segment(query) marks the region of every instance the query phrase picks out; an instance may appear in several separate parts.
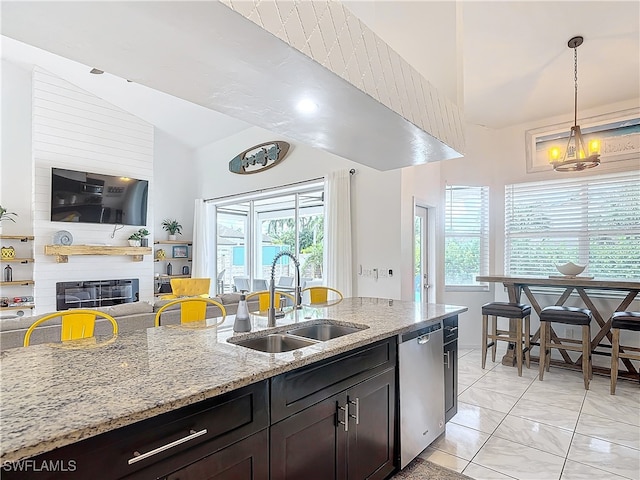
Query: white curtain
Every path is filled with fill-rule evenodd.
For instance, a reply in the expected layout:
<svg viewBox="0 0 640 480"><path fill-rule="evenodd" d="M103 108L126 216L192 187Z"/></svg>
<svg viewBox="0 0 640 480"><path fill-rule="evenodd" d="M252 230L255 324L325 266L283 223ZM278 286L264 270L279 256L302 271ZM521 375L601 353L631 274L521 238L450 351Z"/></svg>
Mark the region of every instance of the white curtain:
<svg viewBox="0 0 640 480"><path fill-rule="evenodd" d="M196 199L194 210L193 235L192 260L192 277L203 278L211 278L210 296L215 296L216 289L215 272L216 261L215 248L215 236L210 233L215 231L215 219L211 213L211 206L200 199Z"/></svg>
<svg viewBox="0 0 640 480"><path fill-rule="evenodd" d="M351 190L350 185L352 176L348 170L343 170L330 173L326 178L325 219L326 273L326 285L341 291L345 297L350 297L352 293L353 278L352 271L352 245L351 222Z"/></svg>

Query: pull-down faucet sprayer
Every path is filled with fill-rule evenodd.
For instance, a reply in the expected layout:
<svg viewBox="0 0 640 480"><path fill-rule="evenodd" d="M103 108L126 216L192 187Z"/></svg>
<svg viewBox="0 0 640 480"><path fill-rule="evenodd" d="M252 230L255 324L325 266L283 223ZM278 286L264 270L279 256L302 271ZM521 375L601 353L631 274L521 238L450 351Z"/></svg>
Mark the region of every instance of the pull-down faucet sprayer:
<svg viewBox="0 0 640 480"><path fill-rule="evenodd" d="M275 257L272 263L271 270L269 288L268 326L269 327L274 327L276 322L275 299L275 267L277 262L281 257L286 256L290 257L293 261L296 269L295 280L295 292L294 296L296 301L295 308L300 310L302 301L301 294L301 290L300 265L298 259L291 253L287 251L280 251Z"/></svg>

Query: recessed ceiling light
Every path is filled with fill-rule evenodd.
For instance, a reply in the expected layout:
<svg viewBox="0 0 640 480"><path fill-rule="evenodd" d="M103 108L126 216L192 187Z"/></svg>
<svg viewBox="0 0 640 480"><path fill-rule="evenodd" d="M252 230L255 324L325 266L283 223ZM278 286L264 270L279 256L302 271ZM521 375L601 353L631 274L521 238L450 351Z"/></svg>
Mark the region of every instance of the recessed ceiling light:
<svg viewBox="0 0 640 480"><path fill-rule="evenodd" d="M304 99L300 101L299 101L296 107L299 112L304 113L313 113L317 111L319 107L316 103L309 99Z"/></svg>
<svg viewBox="0 0 640 480"><path fill-rule="evenodd" d="M96 68L92 68L90 71L91 74L102 74L105 72L101 70Z"/></svg>

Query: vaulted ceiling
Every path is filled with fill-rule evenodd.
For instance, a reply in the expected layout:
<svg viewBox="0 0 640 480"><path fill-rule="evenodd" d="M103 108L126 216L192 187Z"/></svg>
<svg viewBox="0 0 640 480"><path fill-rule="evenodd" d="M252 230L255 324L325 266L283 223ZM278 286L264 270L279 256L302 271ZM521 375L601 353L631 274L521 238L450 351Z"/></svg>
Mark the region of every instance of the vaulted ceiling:
<svg viewBox="0 0 640 480"><path fill-rule="evenodd" d="M640 2L585 1L571 2L485 2L479 1L459 2L454 25L456 44L445 51L455 51L458 58L454 61L456 77L437 75L437 62L424 53L427 34L419 27L424 24L427 5L423 2L365 2L346 2L359 17L404 58L440 88L460 94L466 121L496 128L563 115L570 119L573 111L573 53L567 46L568 39L575 35L583 35L586 42L578 49L579 67L579 107L586 109L640 97ZM29 67L36 64L148 121L194 148L219 140L249 127L249 123L138 84L126 82L114 75L87 75L88 68L102 64L83 65L2 36L2 58ZM39 23L37 28L13 28L4 14L1 31L25 42L47 47L46 34ZM78 24L76 41L78 49L83 45L82 30L94 28L89 24ZM459 89L444 82L460 82ZM46 21L55 26L57 19L49 17Z"/></svg>

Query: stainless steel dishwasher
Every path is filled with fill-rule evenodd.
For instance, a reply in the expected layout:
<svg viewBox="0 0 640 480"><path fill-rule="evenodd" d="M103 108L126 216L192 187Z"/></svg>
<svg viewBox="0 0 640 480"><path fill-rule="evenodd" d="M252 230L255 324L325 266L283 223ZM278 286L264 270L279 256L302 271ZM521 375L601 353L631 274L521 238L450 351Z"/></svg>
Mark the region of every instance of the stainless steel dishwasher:
<svg viewBox="0 0 640 480"><path fill-rule="evenodd" d="M439 321L422 328L399 336L399 386L400 408L400 468L402 469L437 438L445 429L443 347L443 336L442 325Z"/></svg>

